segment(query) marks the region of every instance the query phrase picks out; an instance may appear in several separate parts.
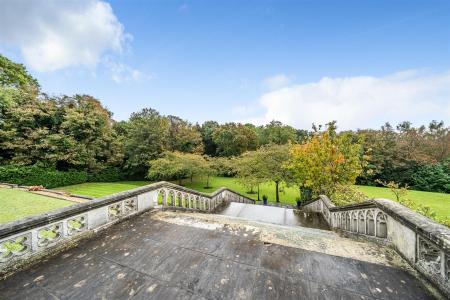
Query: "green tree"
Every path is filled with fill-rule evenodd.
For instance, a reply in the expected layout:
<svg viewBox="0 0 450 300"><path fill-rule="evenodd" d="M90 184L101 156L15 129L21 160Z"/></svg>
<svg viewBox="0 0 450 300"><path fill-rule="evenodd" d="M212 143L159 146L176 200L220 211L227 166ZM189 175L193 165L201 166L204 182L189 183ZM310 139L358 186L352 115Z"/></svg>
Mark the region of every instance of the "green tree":
<svg viewBox="0 0 450 300"><path fill-rule="evenodd" d="M217 146L217 154L221 156L237 156L241 154L246 151L256 150L258 145L258 139L255 128L250 128L242 124L232 123L227 123L220 126L214 130L212 137L213 137L213 141Z"/></svg>
<svg viewBox="0 0 450 300"><path fill-rule="evenodd" d="M39 85L36 79L31 76L23 65L15 63L0 54L0 126L2 124L6 110L10 107L20 105L22 101L36 98L39 93Z"/></svg>
<svg viewBox="0 0 450 300"><path fill-rule="evenodd" d="M217 171L214 167L215 158L207 156L203 156L201 160L199 160L200 164L199 165L199 172L200 176L204 178L205 182L205 188L210 188L210 178L213 176L217 175Z"/></svg>
<svg viewBox="0 0 450 300"><path fill-rule="evenodd" d="M214 173L214 169L212 169L209 161L205 159L202 155L189 153L184 153L176 151L172 152L166 151L161 158L149 161L149 169L146 177L152 180L178 180L181 185L184 178L190 178L192 183L194 177L204 177L206 181L206 187L209 187L209 179Z"/></svg>
<svg viewBox="0 0 450 300"><path fill-rule="evenodd" d="M263 159L259 151L248 151L238 157L235 163L236 174L239 181L244 187L248 188L249 193L254 193L253 189L257 186L258 194L258 200L260 200L259 185L265 182L266 180L263 165Z"/></svg>
<svg viewBox="0 0 450 300"><path fill-rule="evenodd" d="M80 168L88 170L96 170L106 166L113 166L120 165L123 158L119 142L112 127L111 113L104 108L97 99L84 95L77 95L73 97L49 98L32 98L25 101L19 106L10 107L5 114L5 119L0 129L1 151L6 162L21 165L29 165L39 163L55 166L60 170L65 170L71 168Z"/></svg>
<svg viewBox="0 0 450 300"><path fill-rule="evenodd" d="M274 144L283 145L289 143L297 143L297 134L296 129L290 126L285 125L281 122L277 121L271 121L270 123L264 126L259 127L258 132L259 130L259 143L262 145L270 144Z"/></svg>
<svg viewBox="0 0 450 300"><path fill-rule="evenodd" d="M4 56L0 54L0 87L11 87L24 90L31 89L37 94L39 90L39 86L38 81L29 74L24 65L13 62Z"/></svg>
<svg viewBox="0 0 450 300"><path fill-rule="evenodd" d="M180 185L182 184L182 180L189 175L189 166L186 165L186 161L182 153L178 152L165 152L163 156L159 158L152 160L148 162L149 170L148 168L147 178L151 180L178 180Z"/></svg>
<svg viewBox="0 0 450 300"><path fill-rule="evenodd" d="M283 145L269 144L261 147L257 152L259 153L258 157L260 161L261 170L263 175L261 176L267 181L271 181L275 183L276 202L280 202L279 189L280 191L280 184L289 184L293 181L292 173L290 169L285 167L290 157L290 145Z"/></svg>
<svg viewBox="0 0 450 300"><path fill-rule="evenodd" d="M202 124L200 131L201 131L202 139L204 147L204 153L209 156L215 156L217 152L217 145L214 143L213 138L213 133L216 128L220 126L219 125L216 121L207 121Z"/></svg>
<svg viewBox="0 0 450 300"><path fill-rule="evenodd" d="M192 153L203 153L203 146L201 134L196 127L178 117L174 116L168 116L167 119L169 124L169 128L167 142L167 149L170 151L176 151Z"/></svg>
<svg viewBox="0 0 450 300"><path fill-rule="evenodd" d="M159 157L165 151L169 129L169 124L167 119L159 114L156 110L147 108L139 112L132 114L128 122L121 124L120 131L125 135L125 159L126 157L125 167L129 172L131 174L138 177L143 177L149 166L148 162Z"/></svg>

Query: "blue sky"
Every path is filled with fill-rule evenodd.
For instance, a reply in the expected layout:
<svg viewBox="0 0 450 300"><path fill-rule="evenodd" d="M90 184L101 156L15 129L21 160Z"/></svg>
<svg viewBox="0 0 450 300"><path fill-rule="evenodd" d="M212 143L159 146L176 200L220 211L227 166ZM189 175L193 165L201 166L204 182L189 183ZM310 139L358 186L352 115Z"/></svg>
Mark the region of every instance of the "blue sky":
<svg viewBox="0 0 450 300"><path fill-rule="evenodd" d="M173 114L197 123L212 119L220 121L250 121L258 124L278 119L297 127L309 127L312 122L320 123L336 118L343 128L376 127L387 121L395 123L406 118L418 124L434 119L450 119L450 1L253 1L109 1L85 0L76 5L66 1L43 3L29 1L28 6L34 6L26 24L0 24L0 52L17 61L23 62L40 82L44 91L55 94L87 93L98 98L114 113L115 119L127 119L131 112L150 106L165 114ZM14 1L4 1L0 6L4 6L3 19L12 18L23 8ZM38 30L43 21L48 23L44 29Z"/></svg>

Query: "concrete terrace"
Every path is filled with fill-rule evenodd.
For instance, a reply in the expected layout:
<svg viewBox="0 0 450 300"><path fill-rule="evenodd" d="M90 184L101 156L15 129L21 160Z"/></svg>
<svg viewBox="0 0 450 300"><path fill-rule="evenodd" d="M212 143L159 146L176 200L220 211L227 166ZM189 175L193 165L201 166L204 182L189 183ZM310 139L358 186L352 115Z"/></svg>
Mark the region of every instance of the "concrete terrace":
<svg viewBox="0 0 450 300"><path fill-rule="evenodd" d="M0 299L256 299L432 299L423 283L417 279L414 271L392 250L375 244L345 239L330 231L298 227L289 227L248 221L226 216L161 211L145 213L114 225L93 238L81 242L75 247L41 262L0 282Z"/></svg>

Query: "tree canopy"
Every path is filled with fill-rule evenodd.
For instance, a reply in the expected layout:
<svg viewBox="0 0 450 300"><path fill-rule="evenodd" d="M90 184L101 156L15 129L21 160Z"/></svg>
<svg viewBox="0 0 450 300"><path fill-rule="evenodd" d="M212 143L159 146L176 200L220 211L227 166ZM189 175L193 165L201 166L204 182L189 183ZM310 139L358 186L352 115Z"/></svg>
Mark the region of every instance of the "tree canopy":
<svg viewBox="0 0 450 300"><path fill-rule="evenodd" d="M362 148L362 144L353 142L351 134L343 134L337 135L333 126L329 126L327 130L322 132L317 132L306 144L293 145L291 149L291 158L289 162L286 166L292 172L294 180L299 187L312 189L315 194L332 194L338 185L353 184L362 171L364 163L361 156Z"/></svg>
<svg viewBox="0 0 450 300"><path fill-rule="evenodd" d="M191 154L201 162L195 165L204 171L196 174L211 174L209 169L222 176L239 176L246 179L250 189L256 187L261 178L278 183L290 180L282 166L286 156L286 147L291 147L288 171L293 172L298 184L314 188L318 192L334 188L332 183L355 182L361 184L378 185L379 180L387 182L393 181L417 189L431 191L450 191L450 127L442 121L433 120L426 126L414 127L409 121L402 122L396 126L386 123L379 129L371 129L343 132L337 132L335 123L331 122L326 130L314 125L312 129L297 129L275 120L263 126L237 123L220 124L212 119L200 125L172 115L163 115L150 107L131 114L129 119L118 122L114 120L111 112L97 99L87 94L51 96L41 92L38 81L23 66L0 55L0 166L34 166L47 167L62 171L73 169L98 174L100 170L113 169L121 174L113 178L144 179L151 167L150 161L166 157L166 152L174 152L177 156Z"/></svg>

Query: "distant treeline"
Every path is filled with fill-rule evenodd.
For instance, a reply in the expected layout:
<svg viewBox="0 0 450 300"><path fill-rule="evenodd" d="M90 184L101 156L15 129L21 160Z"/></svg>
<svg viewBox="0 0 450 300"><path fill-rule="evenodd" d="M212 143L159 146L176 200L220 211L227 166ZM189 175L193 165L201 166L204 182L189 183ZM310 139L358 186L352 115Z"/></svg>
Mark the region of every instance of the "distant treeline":
<svg viewBox="0 0 450 300"><path fill-rule="evenodd" d="M87 180L143 179L147 175L150 162L168 151L201 154L214 157L228 157L239 156L245 152L255 150L263 145L272 144L305 143L317 128L309 130L294 128L276 121L263 126L234 123L219 124L215 121L208 121L202 124L194 124L175 116L163 116L153 109L148 108L132 114L128 120L117 122L99 100L87 95L61 96L50 96L41 92L38 82L28 73L23 65L17 64L0 55L0 166L0 181L13 181L15 174L36 173L36 168L60 172L74 172L81 171L86 173L68 176L67 185L72 177L77 182ZM403 122L396 127L386 124L378 130L360 130L353 132L356 141L364 140L364 150L362 154L369 162L363 174L358 179L359 183L373 185L378 180L399 182L421 190L450 192L450 129L442 122L433 121L426 127L415 128L408 122ZM45 182L46 173L42 172L42 182ZM34 172L24 171L31 168Z"/></svg>

